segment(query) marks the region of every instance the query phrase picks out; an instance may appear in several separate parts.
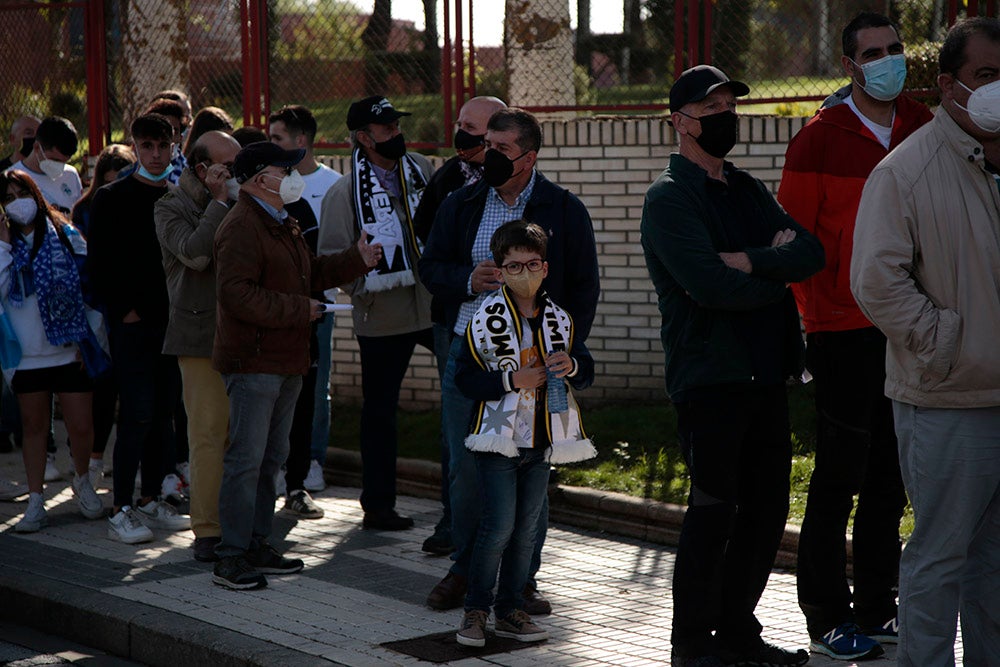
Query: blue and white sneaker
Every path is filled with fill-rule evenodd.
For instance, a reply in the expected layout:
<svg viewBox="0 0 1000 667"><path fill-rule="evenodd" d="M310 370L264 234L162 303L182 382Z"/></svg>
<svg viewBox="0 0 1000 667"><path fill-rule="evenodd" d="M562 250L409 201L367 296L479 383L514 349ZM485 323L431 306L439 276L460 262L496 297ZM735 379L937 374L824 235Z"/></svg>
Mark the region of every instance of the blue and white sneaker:
<svg viewBox="0 0 1000 667"><path fill-rule="evenodd" d="M884 650L878 642L862 633L857 625L853 623L844 623L818 638L812 639L810 643L810 651L823 654L835 659L844 660L864 660L877 658L884 655Z"/></svg>
<svg viewBox="0 0 1000 667"><path fill-rule="evenodd" d="M898 617L894 617L880 626L864 632L865 635L882 644L898 644L898 640L899 636L898 632L899 628Z"/></svg>

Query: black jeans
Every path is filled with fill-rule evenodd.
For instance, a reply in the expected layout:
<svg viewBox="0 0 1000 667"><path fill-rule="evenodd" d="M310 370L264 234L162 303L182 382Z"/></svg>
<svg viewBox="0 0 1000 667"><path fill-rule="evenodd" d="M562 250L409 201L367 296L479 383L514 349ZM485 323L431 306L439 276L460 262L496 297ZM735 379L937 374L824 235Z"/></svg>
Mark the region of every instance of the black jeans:
<svg viewBox="0 0 1000 667"><path fill-rule="evenodd" d="M141 497L159 497L163 476L174 468L176 461L173 425L173 414L180 388L180 375L176 357L162 354L165 327L140 322L114 324L110 327L110 339L115 375L119 390L119 417L116 443L113 454L114 506L133 505L135 476L141 459L142 467Z"/></svg>
<svg viewBox="0 0 1000 667"><path fill-rule="evenodd" d="M360 430L360 443L363 467L361 505L366 512L394 509L396 499L397 413L401 385L415 347L421 345L433 353L434 349L432 328L410 333L377 337L357 336L360 349L362 377L363 401Z"/></svg>
<svg viewBox="0 0 1000 667"><path fill-rule="evenodd" d="M809 633L814 639L845 622L855 621L865 630L882 624L897 615L895 602L900 553L899 524L906 502L900 471L891 402L884 394L886 339L875 327L841 332L821 332L808 335L807 365L815 380L815 400L818 423L816 456L799 543L797 578L799 604L806 617ZM853 603L846 573L846 529L856 493L859 498L853 526L854 590Z"/></svg>
<svg viewBox="0 0 1000 667"><path fill-rule="evenodd" d="M289 451L286 463L286 471L285 476L287 493L304 489L304 481L309 471L311 460L312 433L317 375L317 366L311 366L306 376L304 376L301 389L295 405L289 440Z"/></svg>
<svg viewBox="0 0 1000 667"><path fill-rule="evenodd" d="M713 630L719 642L734 651L757 642L762 628L753 613L766 585L787 519L791 450L786 389L781 386L721 387L716 391L677 405L679 441L690 473L691 490L680 536L673 581L674 614L671 641L674 647L693 655L710 654Z"/></svg>

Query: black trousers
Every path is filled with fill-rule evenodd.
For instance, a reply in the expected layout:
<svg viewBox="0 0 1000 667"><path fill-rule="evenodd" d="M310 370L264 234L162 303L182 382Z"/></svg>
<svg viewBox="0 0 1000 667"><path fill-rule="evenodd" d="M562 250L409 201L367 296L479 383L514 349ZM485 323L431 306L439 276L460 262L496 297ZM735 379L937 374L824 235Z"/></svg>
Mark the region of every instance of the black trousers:
<svg viewBox="0 0 1000 667"><path fill-rule="evenodd" d="M810 635L816 638L845 622L856 622L864 629L876 627L895 617L900 550L899 523L907 500L901 478L891 402L884 394L886 339L875 327L841 332L821 332L808 335L807 365L815 380L815 400L818 422L816 456L799 543L797 578L799 604L806 617ZM854 601L846 576L846 529L856 494L858 499L853 527Z"/></svg>
<svg viewBox="0 0 1000 667"><path fill-rule="evenodd" d="M314 413L314 396L317 377L317 366L311 366L307 374L303 379L301 390L295 405L292 424L289 436L289 451L286 463L286 472L285 477L287 493L304 489L304 481L309 471L311 463L311 444Z"/></svg>
<svg viewBox="0 0 1000 667"><path fill-rule="evenodd" d="M762 629L753 613L766 585L787 519L791 448L786 389L781 386L721 387L709 396L677 404L679 440L691 477L691 491L680 536L673 581L674 614L671 640L674 647L693 655L711 653L712 631L716 641L733 650L756 644Z"/></svg>

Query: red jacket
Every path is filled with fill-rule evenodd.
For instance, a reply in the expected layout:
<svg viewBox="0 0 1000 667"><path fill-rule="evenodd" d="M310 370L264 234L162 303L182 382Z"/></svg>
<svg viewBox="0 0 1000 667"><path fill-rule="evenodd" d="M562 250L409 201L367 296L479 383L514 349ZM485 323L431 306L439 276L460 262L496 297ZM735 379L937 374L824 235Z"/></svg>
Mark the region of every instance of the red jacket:
<svg viewBox="0 0 1000 667"><path fill-rule="evenodd" d="M777 198L779 202L796 221L819 238L826 252L826 264L823 270L803 282L793 284L792 288L807 332L851 330L873 326L861 312L850 290L850 269L855 221L863 188L870 172L889 153L847 104L842 103L822 110L807 123L789 143ZM892 130L890 150L933 117L927 106L900 95L896 101L896 112Z"/></svg>

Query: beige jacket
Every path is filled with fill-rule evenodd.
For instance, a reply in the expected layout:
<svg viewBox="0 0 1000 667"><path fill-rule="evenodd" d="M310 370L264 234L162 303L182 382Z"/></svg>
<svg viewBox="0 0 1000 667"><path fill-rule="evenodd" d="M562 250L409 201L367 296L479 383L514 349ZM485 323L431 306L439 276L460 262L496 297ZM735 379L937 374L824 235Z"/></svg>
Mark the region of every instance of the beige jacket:
<svg viewBox="0 0 1000 667"><path fill-rule="evenodd" d="M406 249L415 280L413 285L377 292L364 291L364 277L341 286L351 297L355 335L376 337L402 334L428 329L432 326L430 311L431 296L422 283L416 269L418 257L414 256L411 248ZM358 228L352 204L354 175L347 174L331 186L323 200L318 245L318 256L339 252L357 243ZM419 154L410 153L419 165L425 179L429 179L432 171L429 161ZM400 202L392 198L401 225L405 224Z"/></svg>
<svg viewBox="0 0 1000 667"><path fill-rule="evenodd" d="M851 289L866 316L888 337L886 394L893 399L922 407L961 408L1000 406L1000 195L996 178L985 169L983 146L963 131L942 107L937 110L934 120L913 134L874 169L864 188L855 229L851 277Z"/></svg>

